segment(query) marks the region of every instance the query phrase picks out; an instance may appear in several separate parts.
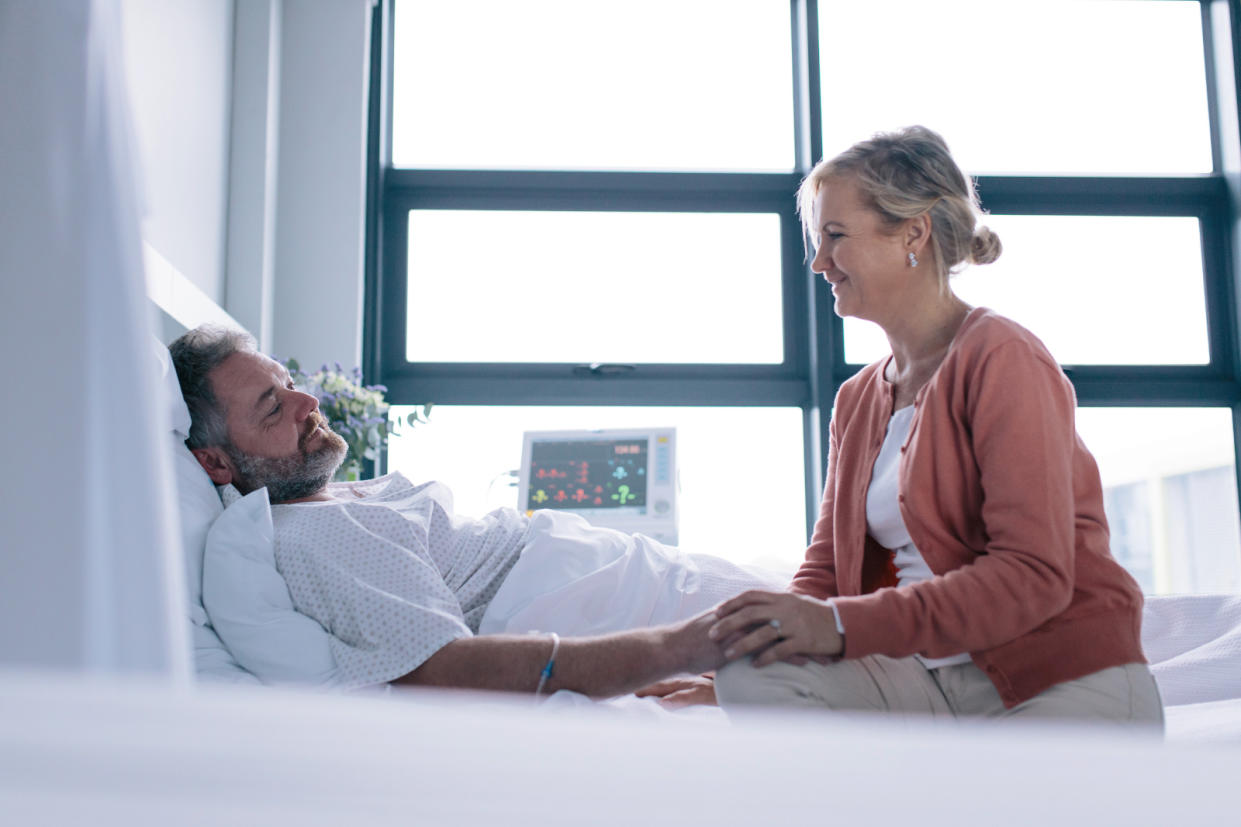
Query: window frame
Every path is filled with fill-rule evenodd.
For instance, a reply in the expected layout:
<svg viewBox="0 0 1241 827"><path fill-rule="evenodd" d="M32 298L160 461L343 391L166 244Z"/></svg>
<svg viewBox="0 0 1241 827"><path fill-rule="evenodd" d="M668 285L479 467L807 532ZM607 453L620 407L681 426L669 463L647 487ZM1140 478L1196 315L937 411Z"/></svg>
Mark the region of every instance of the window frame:
<svg viewBox="0 0 1241 827"><path fill-rule="evenodd" d="M822 153L817 0L789 0L792 46L794 171L781 173L705 173L395 169L390 164L394 0L381 0L373 10L367 189L367 234L363 354L367 381L384 383L393 404L595 405L786 406L802 409L807 538L818 514L831 405L838 387L862 367L844 360L843 329L826 286L810 272L792 193ZM779 365L638 364L630 371L603 375L577 363L405 363L408 216L410 209L746 212L775 213L780 217L785 360ZM1064 365L1082 406L1206 406L1231 408L1235 451L1241 454L1241 355L1237 338L1241 315L1235 288L1235 262L1241 258L1241 150L1236 151L1241 64L1238 60L1240 0L1174 0L1197 3L1201 10L1213 170L1210 174L1153 176L975 176L983 204L994 215L1187 216L1200 220L1210 362L1201 366Z"/></svg>

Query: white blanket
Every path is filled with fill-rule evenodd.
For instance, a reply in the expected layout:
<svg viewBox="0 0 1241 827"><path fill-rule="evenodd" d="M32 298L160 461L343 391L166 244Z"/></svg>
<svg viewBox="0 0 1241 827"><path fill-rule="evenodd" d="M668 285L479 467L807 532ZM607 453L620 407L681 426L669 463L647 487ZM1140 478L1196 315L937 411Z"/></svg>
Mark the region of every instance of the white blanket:
<svg viewBox="0 0 1241 827"><path fill-rule="evenodd" d="M699 613L749 588L785 589L788 576L746 568L712 556L689 554L646 537L591 526L578 515L553 511L536 511L531 518L526 546L483 616L479 634L551 632L581 637L673 622Z"/></svg>
<svg viewBox="0 0 1241 827"><path fill-rule="evenodd" d="M1241 595L1178 595L1147 598L1143 619L1142 637L1144 650L1150 662L1166 707L1241 698Z"/></svg>

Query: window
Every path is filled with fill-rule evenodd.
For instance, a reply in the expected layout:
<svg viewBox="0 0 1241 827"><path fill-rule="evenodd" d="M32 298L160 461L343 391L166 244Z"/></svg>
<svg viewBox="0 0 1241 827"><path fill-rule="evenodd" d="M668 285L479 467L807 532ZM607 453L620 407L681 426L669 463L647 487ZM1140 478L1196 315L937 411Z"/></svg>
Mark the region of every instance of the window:
<svg viewBox="0 0 1241 827"><path fill-rule="evenodd" d="M779 215L774 214L662 212L412 210L409 214L408 269L409 277L407 358L414 362L585 362L743 364L780 364L783 360ZM713 262L706 266L701 245L684 243L686 239L710 239ZM471 256L460 253L473 247L492 251ZM458 315L435 311L447 307L462 309ZM690 334L685 319L696 319Z"/></svg>
<svg viewBox="0 0 1241 827"><path fill-rule="evenodd" d="M890 4L823 0L818 3L824 146L829 156L871 132L921 122L944 134L959 163L970 173L1112 175L1209 173L1213 170L1201 7L1193 2L1046 0L1031 3L964 0L900 4L896 21ZM926 59L928 44L937 44L934 61ZM867 32L883 32L882 38L858 36Z"/></svg>
<svg viewBox="0 0 1241 827"><path fill-rule="evenodd" d="M1105 507L1112 536L1112 552L1149 593L1241 592L1241 530L1238 526L1236 476L1232 416L1227 408L1166 407L1162 408L1110 408L1086 407L1079 409L1078 432L1098 462L1104 489Z"/></svg>
<svg viewBox="0 0 1241 827"><path fill-rule="evenodd" d="M888 5L832 0L638 0L620 5L549 0L455 4L423 0L388 0L378 8L372 115L373 193L367 338L368 370L399 404L437 403L431 424L392 446L391 466L448 477L463 512L512 503L503 473L515 467L522 429L677 425L682 452L682 538L745 561L788 567L786 547L804 543L818 507L830 404L838 385L888 348L877 327L833 316L830 294L809 274L792 195L812 162L878 130L921 122L942 133L977 185L1006 251L997 263L961 273L955 288L969 302L993 307L1034 329L1068 370L1081 404L1079 428L1102 467L1115 553L1150 592L1241 589L1234 424L1241 398L1232 245L1240 245L1225 176L1241 174L1228 137L1237 135L1234 45L1239 0L1065 0L1005 3L965 0ZM728 544L711 533L739 501L769 517L770 554L757 534ZM710 446L690 461L692 444Z"/></svg>
<svg viewBox="0 0 1241 827"><path fill-rule="evenodd" d="M794 167L789 7L777 2L720 2L716 0L625 0L623 4L584 3L579 0L478 0L467 4L433 0L397 0L394 36L393 162L396 167L452 169L711 170L791 171Z"/></svg>

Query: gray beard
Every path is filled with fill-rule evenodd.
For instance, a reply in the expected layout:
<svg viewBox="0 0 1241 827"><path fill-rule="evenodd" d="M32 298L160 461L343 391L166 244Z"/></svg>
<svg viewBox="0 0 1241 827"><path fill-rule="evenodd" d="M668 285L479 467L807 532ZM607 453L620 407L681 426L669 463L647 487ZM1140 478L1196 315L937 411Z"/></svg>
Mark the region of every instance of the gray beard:
<svg viewBox="0 0 1241 827"><path fill-rule="evenodd" d="M228 444L224 449L236 467L239 478L233 482L242 495L264 487L268 489L269 501L274 504L307 497L322 491L346 456L348 448L343 438L328 428L325 432L324 444L311 452L305 448L306 436L302 440L297 452L286 457L272 458L249 455Z"/></svg>

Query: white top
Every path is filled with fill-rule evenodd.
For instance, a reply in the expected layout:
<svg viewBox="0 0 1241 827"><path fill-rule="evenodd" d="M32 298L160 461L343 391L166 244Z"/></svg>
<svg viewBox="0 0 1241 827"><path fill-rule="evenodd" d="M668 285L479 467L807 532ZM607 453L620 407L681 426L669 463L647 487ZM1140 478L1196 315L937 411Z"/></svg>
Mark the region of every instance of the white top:
<svg viewBox="0 0 1241 827"><path fill-rule="evenodd" d="M387 682L409 673L448 642L475 634L487 606L521 553L530 521L514 509L500 509L478 520L454 517L450 490L436 482L415 486L398 473L367 482L329 485L329 493L353 498L334 502L272 505L276 566L288 585L296 609L320 622L330 634L342 686L354 687Z"/></svg>
<svg viewBox="0 0 1241 827"><path fill-rule="evenodd" d="M901 449L907 439L915 408L912 404L894 412L889 422L884 442L874 466L866 501L867 533L881 545L894 551L894 562L900 587L930 579L935 576L909 535L899 509L899 472ZM915 655L928 668L970 662L970 657L966 652L948 657L933 659Z"/></svg>

